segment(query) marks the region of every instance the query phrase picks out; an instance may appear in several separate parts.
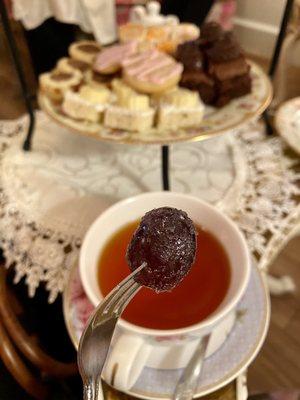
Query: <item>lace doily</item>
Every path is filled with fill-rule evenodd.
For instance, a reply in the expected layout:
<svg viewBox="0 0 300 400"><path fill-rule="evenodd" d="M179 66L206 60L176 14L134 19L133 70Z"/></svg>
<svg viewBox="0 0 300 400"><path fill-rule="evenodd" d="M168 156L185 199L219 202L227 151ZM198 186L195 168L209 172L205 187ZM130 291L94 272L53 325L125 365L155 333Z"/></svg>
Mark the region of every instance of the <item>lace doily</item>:
<svg viewBox="0 0 300 400"><path fill-rule="evenodd" d="M161 190L160 148L156 146L133 146L105 144L95 140L69 134L67 130L59 127L40 112L37 116L37 122L32 151L28 153L21 152L21 145L26 129L27 117L11 122L0 122L0 145L2 149L0 159L0 201L1 205L0 226L0 240L8 265L13 264L16 272L15 281L25 278L31 297L36 289L42 282L49 292L49 302L54 301L57 295L64 290L69 270L76 260L83 235L90 224L103 209L118 200L144 191ZM252 124L235 134L227 135L201 143L173 145L171 149L171 186L174 191L191 193L217 205L234 218L245 233L250 247L260 266L264 269L300 224L299 188L296 183L300 176L296 171L297 160L285 154L286 149L279 138L265 139L261 125Z"/></svg>

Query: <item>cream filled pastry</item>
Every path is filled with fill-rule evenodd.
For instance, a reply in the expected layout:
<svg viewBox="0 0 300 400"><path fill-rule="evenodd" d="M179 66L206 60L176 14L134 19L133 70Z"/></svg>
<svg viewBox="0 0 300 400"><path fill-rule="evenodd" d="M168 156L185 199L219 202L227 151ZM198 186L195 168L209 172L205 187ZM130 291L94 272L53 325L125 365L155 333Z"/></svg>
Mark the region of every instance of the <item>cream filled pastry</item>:
<svg viewBox="0 0 300 400"><path fill-rule="evenodd" d="M101 45L95 41L83 40L84 41L79 41L74 43L70 45L69 50L70 57L76 60L77 60L81 61L90 65L93 63L96 56L99 52L101 49Z"/></svg>
<svg viewBox="0 0 300 400"><path fill-rule="evenodd" d="M150 100L148 96L136 93L136 92L120 80L114 80L112 83L112 87L116 97L115 103L107 108L104 119L104 124L109 127L113 128L124 129L131 131L145 131L153 126L155 110L150 105Z"/></svg>
<svg viewBox="0 0 300 400"><path fill-rule="evenodd" d="M66 91L76 88L80 84L82 80L82 75L79 71L75 71L66 73L67 72L62 72L55 70L50 72L41 74L39 77L39 81L41 90L50 98L55 101L61 101L63 98Z"/></svg>
<svg viewBox="0 0 300 400"><path fill-rule="evenodd" d="M93 122L101 122L103 115L103 113L109 102L110 101L111 93L104 85L102 89L98 88L94 88L87 85L83 85L78 92L68 91L65 96L63 101L62 108L65 114L75 119L88 121Z"/></svg>
<svg viewBox="0 0 300 400"><path fill-rule="evenodd" d="M121 67L121 61L129 57L137 52L137 42L128 42L128 43L111 46L107 48L103 49L103 51L97 56L93 65L93 70L99 73L104 74L111 74L117 72Z"/></svg>
<svg viewBox="0 0 300 400"><path fill-rule="evenodd" d="M165 93L160 96L158 100L159 107L158 112L158 128L184 128L196 126L200 124L203 118L204 112L204 106L200 98L198 93L182 88L178 88Z"/></svg>
<svg viewBox="0 0 300 400"><path fill-rule="evenodd" d="M176 85L179 81L183 70L183 66L171 57L157 50L150 50L139 54L130 56L122 61L124 81L137 91L150 94L164 91Z"/></svg>

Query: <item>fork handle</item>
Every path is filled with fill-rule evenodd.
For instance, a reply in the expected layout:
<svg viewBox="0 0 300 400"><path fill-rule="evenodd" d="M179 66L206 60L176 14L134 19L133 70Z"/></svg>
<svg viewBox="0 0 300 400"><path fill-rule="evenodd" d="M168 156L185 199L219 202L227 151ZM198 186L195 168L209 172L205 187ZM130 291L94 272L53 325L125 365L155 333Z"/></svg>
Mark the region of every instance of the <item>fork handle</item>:
<svg viewBox="0 0 300 400"><path fill-rule="evenodd" d="M102 388L101 383L97 382L90 382L89 384L85 384L84 386L83 393L83 400L104 400L104 397Z"/></svg>

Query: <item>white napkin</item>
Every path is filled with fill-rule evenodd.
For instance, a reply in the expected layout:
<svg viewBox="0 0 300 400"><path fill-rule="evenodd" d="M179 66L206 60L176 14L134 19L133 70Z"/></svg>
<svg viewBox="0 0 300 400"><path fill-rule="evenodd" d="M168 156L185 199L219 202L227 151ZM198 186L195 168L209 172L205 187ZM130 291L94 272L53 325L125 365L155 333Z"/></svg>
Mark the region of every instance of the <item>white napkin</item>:
<svg viewBox="0 0 300 400"><path fill-rule="evenodd" d="M62 22L76 24L84 31L89 33L93 33L97 41L103 44L107 44L112 42L117 39L115 0L66 0L62 1L58 0L13 0L13 15L16 20L20 20L26 29L34 29L44 22L48 18L53 17Z"/></svg>

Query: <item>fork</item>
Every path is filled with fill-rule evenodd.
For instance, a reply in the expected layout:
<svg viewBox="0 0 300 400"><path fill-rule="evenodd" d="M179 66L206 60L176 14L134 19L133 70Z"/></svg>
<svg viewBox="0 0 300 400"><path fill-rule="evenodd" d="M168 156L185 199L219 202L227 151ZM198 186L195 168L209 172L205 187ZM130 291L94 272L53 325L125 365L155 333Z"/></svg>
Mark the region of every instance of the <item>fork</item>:
<svg viewBox="0 0 300 400"><path fill-rule="evenodd" d="M83 396L84 400L97 400L102 391L101 382L101 375L107 356L114 331L118 319L125 308L142 286L134 280L135 275L139 273L147 264L144 263L113 289L98 306L89 319L86 327L81 337L78 352L78 367L83 383Z"/></svg>

